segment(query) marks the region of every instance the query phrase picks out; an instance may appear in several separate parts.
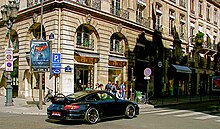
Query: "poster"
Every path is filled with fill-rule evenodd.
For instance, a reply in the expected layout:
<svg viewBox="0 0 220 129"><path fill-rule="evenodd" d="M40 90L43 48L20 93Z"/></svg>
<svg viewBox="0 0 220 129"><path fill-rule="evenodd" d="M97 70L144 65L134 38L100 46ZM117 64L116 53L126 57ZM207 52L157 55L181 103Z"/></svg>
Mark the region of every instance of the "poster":
<svg viewBox="0 0 220 129"><path fill-rule="evenodd" d="M220 91L220 76L213 76L212 79L212 91Z"/></svg>
<svg viewBox="0 0 220 129"><path fill-rule="evenodd" d="M43 72L50 71L50 67L51 51L51 45L50 41L33 40L32 39L30 46L30 54L31 66L31 70L34 72Z"/></svg>

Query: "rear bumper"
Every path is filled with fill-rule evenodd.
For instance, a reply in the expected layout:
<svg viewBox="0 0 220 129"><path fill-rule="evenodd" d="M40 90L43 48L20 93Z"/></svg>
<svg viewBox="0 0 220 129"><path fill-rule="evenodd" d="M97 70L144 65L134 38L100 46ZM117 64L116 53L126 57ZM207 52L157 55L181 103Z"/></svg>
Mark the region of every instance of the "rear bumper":
<svg viewBox="0 0 220 129"><path fill-rule="evenodd" d="M52 115L52 111L47 111L47 115L49 119L64 120L84 120L85 114L83 113L71 111L61 112L61 116L54 116Z"/></svg>

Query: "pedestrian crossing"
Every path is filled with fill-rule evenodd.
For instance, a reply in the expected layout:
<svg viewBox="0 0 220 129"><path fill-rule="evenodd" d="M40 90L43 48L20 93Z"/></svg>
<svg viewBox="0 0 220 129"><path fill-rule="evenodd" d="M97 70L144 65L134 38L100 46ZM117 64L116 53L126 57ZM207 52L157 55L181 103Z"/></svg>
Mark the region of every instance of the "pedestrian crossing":
<svg viewBox="0 0 220 129"><path fill-rule="evenodd" d="M154 114L159 116L163 116L170 115L176 117L182 118L187 117L191 117L192 119L199 120L208 120L210 119L215 120L215 121L220 123L220 112L219 114L211 115L206 113L193 111L194 110L181 110L169 109L165 109L161 108L159 109L143 110L142 110L140 114Z"/></svg>

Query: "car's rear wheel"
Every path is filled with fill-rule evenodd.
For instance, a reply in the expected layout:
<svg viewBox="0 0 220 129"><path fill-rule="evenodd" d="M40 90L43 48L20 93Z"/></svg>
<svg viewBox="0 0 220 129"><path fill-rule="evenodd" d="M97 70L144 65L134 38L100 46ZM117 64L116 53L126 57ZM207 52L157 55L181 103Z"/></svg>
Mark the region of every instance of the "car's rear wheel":
<svg viewBox="0 0 220 129"><path fill-rule="evenodd" d="M93 124L97 123L98 122L100 118L99 117L99 113L97 109L93 107L90 107L86 112L85 116L85 120L90 123Z"/></svg>
<svg viewBox="0 0 220 129"><path fill-rule="evenodd" d="M135 107L131 104L130 104L126 107L125 114L126 117L131 119L132 118L135 116Z"/></svg>

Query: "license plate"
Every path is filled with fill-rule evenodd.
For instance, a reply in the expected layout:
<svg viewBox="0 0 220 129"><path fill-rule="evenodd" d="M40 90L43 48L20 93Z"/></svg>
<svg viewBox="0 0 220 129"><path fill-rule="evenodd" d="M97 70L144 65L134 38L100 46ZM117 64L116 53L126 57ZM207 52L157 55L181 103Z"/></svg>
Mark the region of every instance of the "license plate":
<svg viewBox="0 0 220 129"><path fill-rule="evenodd" d="M61 112L52 112L52 116L61 116Z"/></svg>

